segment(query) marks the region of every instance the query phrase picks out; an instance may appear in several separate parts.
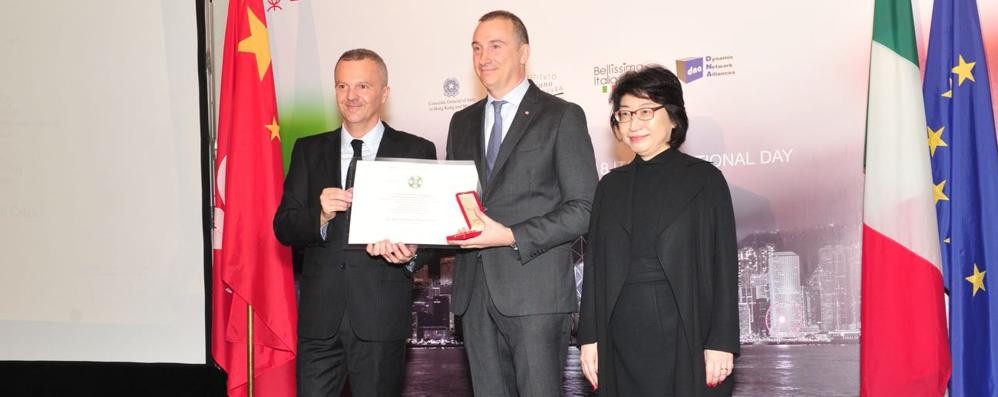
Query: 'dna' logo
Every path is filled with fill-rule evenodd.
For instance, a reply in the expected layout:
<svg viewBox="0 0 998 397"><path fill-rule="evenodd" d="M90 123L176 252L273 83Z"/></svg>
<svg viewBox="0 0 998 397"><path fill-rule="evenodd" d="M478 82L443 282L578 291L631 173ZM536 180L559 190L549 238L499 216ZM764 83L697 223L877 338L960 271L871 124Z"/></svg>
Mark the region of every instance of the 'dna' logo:
<svg viewBox="0 0 998 397"><path fill-rule="evenodd" d="M443 84L443 92L446 97L453 97L458 95L460 87L460 84L456 78L446 78Z"/></svg>
<svg viewBox="0 0 998 397"><path fill-rule="evenodd" d="M704 73L704 59L701 57L692 57L688 58L680 59L676 61L676 69L678 73L678 77L685 83L689 83L703 77Z"/></svg>

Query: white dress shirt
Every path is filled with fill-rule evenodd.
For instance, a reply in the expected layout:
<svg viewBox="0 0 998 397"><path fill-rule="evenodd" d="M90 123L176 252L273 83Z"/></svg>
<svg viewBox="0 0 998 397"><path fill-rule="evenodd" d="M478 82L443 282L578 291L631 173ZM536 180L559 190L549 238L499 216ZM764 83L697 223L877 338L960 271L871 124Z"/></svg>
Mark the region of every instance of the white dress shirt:
<svg viewBox="0 0 998 397"><path fill-rule="evenodd" d="M493 102L499 100L503 100L508 103L503 104L501 109L502 123L502 139L504 140L513 120L524 97L529 87L529 81L525 78L522 82L513 89L503 98L493 98L490 94L487 98L485 109L485 122L483 130L484 142L483 148L488 148L491 132L495 119Z"/></svg>
<svg viewBox="0 0 998 397"><path fill-rule="evenodd" d="M385 129L383 122L379 121L371 130L367 132L360 138L363 142L361 153L362 160L371 160L375 159L382 139L384 135ZM350 162L353 156L353 148L351 144L352 140L356 139L348 132L347 128L344 124L341 128L341 151L340 155L341 167L340 177L341 187L345 187L346 183L346 178ZM328 223L320 226L320 233L323 240L326 240L327 234Z"/></svg>

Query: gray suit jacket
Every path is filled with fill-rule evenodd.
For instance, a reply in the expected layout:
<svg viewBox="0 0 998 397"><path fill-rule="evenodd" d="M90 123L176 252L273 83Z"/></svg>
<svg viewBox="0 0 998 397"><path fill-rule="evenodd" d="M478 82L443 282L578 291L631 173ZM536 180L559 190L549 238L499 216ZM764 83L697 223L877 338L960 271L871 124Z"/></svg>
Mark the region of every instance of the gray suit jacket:
<svg viewBox="0 0 998 397"><path fill-rule="evenodd" d="M476 262L481 261L485 279L495 305L502 314L509 316L573 312L577 310L575 286L570 247L572 242L587 231L592 201L597 181L594 153L583 110L577 105L543 92L532 81L502 142L491 178L486 178L483 135L485 99L455 113L450 123L447 145L447 158L455 160L475 160L482 183L482 201L487 215L512 229L518 248L502 247L464 251L457 254L454 281L453 312L461 316L467 309L476 274Z"/></svg>

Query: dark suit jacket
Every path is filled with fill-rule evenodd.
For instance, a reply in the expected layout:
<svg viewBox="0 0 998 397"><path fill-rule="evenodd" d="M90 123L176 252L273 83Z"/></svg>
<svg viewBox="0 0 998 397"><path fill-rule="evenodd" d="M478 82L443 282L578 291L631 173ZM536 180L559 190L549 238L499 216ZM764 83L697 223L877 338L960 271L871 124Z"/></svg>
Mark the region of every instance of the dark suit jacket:
<svg viewBox="0 0 998 397"><path fill-rule="evenodd" d="M512 229L518 248L500 247L462 252L457 255L454 280L453 313L460 315L467 309L478 260L483 261L484 275L496 308L506 316L574 312L577 307L570 244L586 231L597 178L593 150L583 110L578 106L546 93L531 82L500 148L491 178L486 183L483 133L486 98L455 113L450 122L447 146L447 159L475 161L483 184L482 199L487 215Z"/></svg>
<svg viewBox="0 0 998 397"><path fill-rule="evenodd" d="M737 266L737 250L734 218L728 186L721 172L710 163L682 153L671 148L669 153L665 153L653 180L635 181L634 163L613 170L600 181L594 202L585 260L582 302L577 336L580 344L598 342L601 393L613 390L613 345L606 332L614 306L626 279L630 261L631 207L631 190L634 183L653 183L654 201L662 204L660 212L647 214L658 218L656 246L657 256L673 291L679 314L681 331L685 336L692 363L694 384L699 386L699 395L730 394L733 381L726 381L718 388L708 390L705 386L703 349L717 350L739 354L739 340ZM677 374L677 381L689 381L689 375Z"/></svg>
<svg viewBox="0 0 998 397"><path fill-rule="evenodd" d="M298 332L302 337L325 338L334 335L342 317L344 310L348 310L352 326L360 338L379 341L404 339L411 334L411 281L399 267L388 263L381 258L370 258L364 250L355 249L345 250L347 239L347 218L341 212L327 225L327 239L323 240L320 231L320 208L319 199L322 189L329 187L341 187L341 160L341 128L334 131L299 139L295 144L281 202L274 219L274 229L278 240L285 244L304 246L304 262L300 283L299 317ZM377 153L377 157L436 159L435 146L428 140L396 130L385 124L385 131Z"/></svg>

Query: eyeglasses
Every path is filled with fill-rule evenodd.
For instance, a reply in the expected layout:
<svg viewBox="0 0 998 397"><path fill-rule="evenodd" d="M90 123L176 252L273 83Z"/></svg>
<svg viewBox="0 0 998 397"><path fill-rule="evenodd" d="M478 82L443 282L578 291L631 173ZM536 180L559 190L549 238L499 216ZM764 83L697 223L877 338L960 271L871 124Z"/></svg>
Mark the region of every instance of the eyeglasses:
<svg viewBox="0 0 998 397"><path fill-rule="evenodd" d="M620 123L627 123L631 121L633 116L635 116L640 120L647 121L653 119L656 111L665 107L663 106L656 106L658 107L644 108L640 108L632 111L630 110L617 110L613 115L616 121Z"/></svg>

